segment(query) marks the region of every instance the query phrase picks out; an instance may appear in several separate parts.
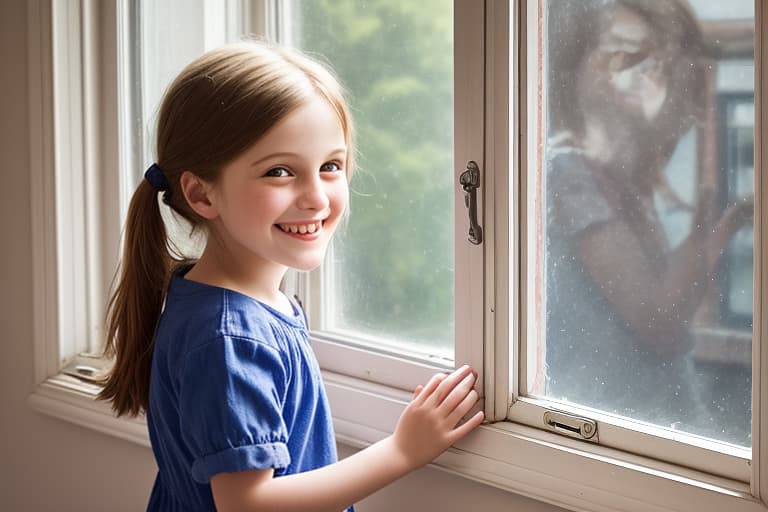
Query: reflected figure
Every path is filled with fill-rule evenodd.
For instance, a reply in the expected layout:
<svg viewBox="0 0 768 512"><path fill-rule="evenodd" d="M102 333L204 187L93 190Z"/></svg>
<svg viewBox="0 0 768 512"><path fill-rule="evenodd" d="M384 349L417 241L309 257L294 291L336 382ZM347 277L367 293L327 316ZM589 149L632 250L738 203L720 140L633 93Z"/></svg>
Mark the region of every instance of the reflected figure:
<svg viewBox="0 0 768 512"><path fill-rule="evenodd" d="M670 0L562 0L549 2L548 33L548 108L546 153L546 366L546 395L663 426L697 432L705 417L704 408L696 395L694 370L690 361L691 322L727 244L737 230L751 221L752 203L748 198L723 211L716 203L715 186L701 180L695 186L693 205L682 200L669 184L664 172L681 138L702 122L705 98L703 43L697 22L686 3ZM682 241L672 247L658 215L657 202L691 211L691 227Z"/></svg>

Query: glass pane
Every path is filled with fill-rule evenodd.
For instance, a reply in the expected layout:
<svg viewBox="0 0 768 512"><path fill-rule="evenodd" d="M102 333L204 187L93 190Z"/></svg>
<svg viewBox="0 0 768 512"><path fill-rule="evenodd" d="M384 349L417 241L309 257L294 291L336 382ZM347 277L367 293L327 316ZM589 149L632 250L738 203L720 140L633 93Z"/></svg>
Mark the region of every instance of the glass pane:
<svg viewBox="0 0 768 512"><path fill-rule="evenodd" d="M162 2L139 0L127 4L131 29L130 45L124 49L129 66L128 74L125 78L130 101L131 110L125 117L129 120L125 129L130 132L130 155L123 155L127 162L125 168L131 172L126 189L132 192L143 177L144 170L155 160L156 127L157 117L164 92L179 72L190 62L204 52L227 43L239 40L241 34L227 34L227 16L233 14L227 12L227 0L168 0ZM200 235L190 236L188 225L162 203L161 209L169 234L176 246L188 257L197 257L204 246L204 238Z"/></svg>
<svg viewBox="0 0 768 512"><path fill-rule="evenodd" d="M161 2L140 0L130 3L129 7L133 34L129 48L131 67L128 80L132 88L131 94L135 107L136 137L140 143L137 147L139 164L148 164L153 161L155 139L154 135L156 119L163 93L183 67L207 50L238 39L239 34L226 35L226 0L168 0ZM131 191L142 178L145 165L136 170L135 183L130 186Z"/></svg>
<svg viewBox="0 0 768 512"><path fill-rule="evenodd" d="M529 39L528 66L535 104L529 108L529 167L529 260L539 273L533 277L529 325L544 326L529 336L527 393L741 446L751 446L751 369L753 264L754 120L754 16L752 0L734 0L729 2L620 0L546 0L528 30L541 36Z"/></svg>
<svg viewBox="0 0 768 512"><path fill-rule="evenodd" d="M453 21L451 0L432 0L416 2L409 0L320 0L292 3L291 32L297 45L313 54L319 54L330 62L348 89L355 121L358 152L356 173L351 184L351 213L348 224L339 231L329 263L334 285L324 304L329 307L329 323L324 329L372 338L378 343L398 343L411 349L453 358L453 115Z"/></svg>

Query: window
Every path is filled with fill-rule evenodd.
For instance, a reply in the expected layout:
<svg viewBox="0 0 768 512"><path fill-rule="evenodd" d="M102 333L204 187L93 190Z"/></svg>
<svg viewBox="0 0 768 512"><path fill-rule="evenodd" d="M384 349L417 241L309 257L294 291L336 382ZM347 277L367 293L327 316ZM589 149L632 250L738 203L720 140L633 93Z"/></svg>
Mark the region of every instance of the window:
<svg viewBox="0 0 768 512"><path fill-rule="evenodd" d="M364 2L283 2L276 16L280 41L330 61L346 87L355 117L358 153L356 174L351 187L351 214L347 224L337 236L321 270L298 278L293 288L303 296L309 315L316 352L323 368L408 390L437 370L451 368L455 360L471 360L471 342L462 342L458 331L482 333L481 321L460 319L454 312L470 310L471 295L456 292L455 276L465 275L471 260L456 256L466 235L450 219L468 215L456 203L457 154L463 146L483 147L467 138L454 140L454 128L467 118L453 107L460 93L454 88L455 77L467 72L465 61L453 56L474 51L462 37L482 46L482 32L466 37L455 32L453 1L435 0L417 5L406 1L373 0ZM476 96L482 98L481 81L464 88L463 95L473 88ZM469 58L481 58L481 47ZM478 358L474 367L483 366Z"/></svg>
<svg viewBox="0 0 768 512"><path fill-rule="evenodd" d="M359 154L351 195L351 216L333 245L334 251L325 268L332 286L325 289L320 303L325 306L314 328L358 338L365 337L377 345L393 345L442 358L450 363L453 359L453 320L454 230L452 225L454 180L453 137L453 9L451 0L424 2L415 7L410 1L378 1L358 2L293 2L287 22L295 46L329 59L347 88L354 113Z"/></svg>
<svg viewBox="0 0 768 512"><path fill-rule="evenodd" d="M29 4L33 31L31 108L37 324L36 351L38 389L29 399L34 408L147 445L144 421L114 420L104 404L92 401L96 388L83 380L99 348L102 308L114 270L122 211L150 156L155 109L167 81L191 56L246 33L265 34L329 59L350 89L361 155L349 223L320 273L293 276L287 285L301 295L308 310L340 441L360 446L390 433L413 387L435 371L468 362L481 372L482 405L491 422L436 463L475 479L569 508L596 510L686 510L767 510L760 497L768 495L768 419L759 399L766 394L768 351L760 350L766 289L760 288L765 210L745 197L762 194L768 114L760 107L768 82L764 57L768 42L763 2L736 0L725 4L690 0L691 24L641 1L343 1L205 0L157 3L129 0L107 2L34 0ZM700 283L674 289L679 298L654 311L654 322L645 322L653 340L679 341L678 353L660 356L637 341L638 306L622 309L608 299L627 288L636 296L669 262L658 255L685 247L697 219L708 230L738 205L754 217L732 227ZM483 242L467 241L471 221L459 177L474 160L482 181L475 198ZM582 232L598 238L611 225L608 254L577 240ZM696 270L695 258L686 260L668 280ZM632 255L638 250L655 264L638 271ZM623 180L610 173L618 167L627 173ZM630 173L638 163L652 173ZM626 193L630 183L644 192Z"/></svg>
<svg viewBox="0 0 768 512"><path fill-rule="evenodd" d="M754 164L751 160L754 132L754 3L734 2L713 12L707 2L691 2L692 11L676 1L662 4L549 1L542 4L535 24L528 23L528 100L527 193L528 329L522 340L527 359L520 400L601 420L581 437L665 459L671 448L657 438L681 440L690 433L689 442L740 459L741 475L748 474L751 442L752 238ZM565 419L552 428L571 433ZM721 461L707 471L726 471L727 464ZM635 445L629 431L644 432ZM650 432L653 446L644 446Z"/></svg>

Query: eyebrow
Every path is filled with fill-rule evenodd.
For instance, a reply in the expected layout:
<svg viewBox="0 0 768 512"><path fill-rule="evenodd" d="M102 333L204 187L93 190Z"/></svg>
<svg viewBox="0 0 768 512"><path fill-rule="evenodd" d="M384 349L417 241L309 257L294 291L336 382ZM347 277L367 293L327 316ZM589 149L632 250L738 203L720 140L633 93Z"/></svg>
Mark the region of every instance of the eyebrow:
<svg viewBox="0 0 768 512"><path fill-rule="evenodd" d="M640 37L636 37L635 35L622 32L618 33L612 30L604 33L605 37L603 41L615 44L624 44L646 48L652 46L651 38L649 34L645 34Z"/></svg>
<svg viewBox="0 0 768 512"><path fill-rule="evenodd" d="M278 153L273 153L251 163L250 166L255 167L260 165L267 161L275 159L300 157L301 155L299 153L291 152L276 152ZM340 147L333 150L328 153L328 157L334 157L342 155L346 158L347 150L345 147Z"/></svg>

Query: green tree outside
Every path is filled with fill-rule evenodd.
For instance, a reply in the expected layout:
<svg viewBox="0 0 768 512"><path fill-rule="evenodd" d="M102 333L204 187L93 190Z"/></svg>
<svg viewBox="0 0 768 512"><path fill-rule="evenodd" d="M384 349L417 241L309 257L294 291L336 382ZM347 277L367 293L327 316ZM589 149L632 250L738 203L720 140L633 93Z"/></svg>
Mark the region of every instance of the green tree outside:
<svg viewBox="0 0 768 512"><path fill-rule="evenodd" d="M347 88L356 125L357 171L351 185L351 217L337 238L334 251L341 326L369 334L415 342L429 351L452 355L453 346L453 297L454 275L453 230L453 4L448 0L369 0L314 0L295 3L300 48L329 62Z"/></svg>

